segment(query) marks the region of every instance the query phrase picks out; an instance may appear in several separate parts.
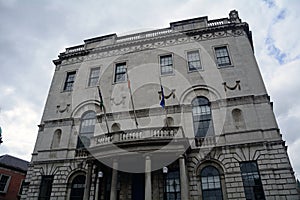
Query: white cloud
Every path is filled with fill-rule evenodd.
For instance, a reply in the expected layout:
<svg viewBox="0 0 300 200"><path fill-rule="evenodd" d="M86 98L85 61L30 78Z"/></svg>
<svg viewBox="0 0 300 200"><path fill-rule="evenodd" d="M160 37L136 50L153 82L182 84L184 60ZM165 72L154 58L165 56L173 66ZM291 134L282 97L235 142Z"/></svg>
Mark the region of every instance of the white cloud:
<svg viewBox="0 0 300 200"><path fill-rule="evenodd" d="M51 79L54 69L52 62L65 47L82 44L84 39L111 33L121 33L150 28L163 28L168 26L170 22L196 17L206 16L210 19L228 17L229 11L235 9L239 11L240 18L244 21L248 22L253 33L255 52L266 86L273 101L275 110L282 133L290 146L289 151L294 168L299 174L300 162L296 157L300 149L298 132L300 115L298 102L300 97L298 93L300 86L298 77L300 73L299 66L300 44L298 35L300 28L297 23L299 16L300 5L298 0L261 0L243 1L233 0L212 2L208 0L190 0L186 1L174 0L157 1L153 0L137 1L119 0L106 1L92 0L88 2L67 0L63 1L55 0L46 2L7 0L0 0L0 22L1 26L0 33L0 61L1 65L0 94L0 124L3 128L4 143L1 145L0 152L13 154L28 160L34 146L37 129ZM270 47L274 47L287 56L281 64ZM268 38L272 39L270 44L265 44ZM279 21L277 16L284 16Z"/></svg>

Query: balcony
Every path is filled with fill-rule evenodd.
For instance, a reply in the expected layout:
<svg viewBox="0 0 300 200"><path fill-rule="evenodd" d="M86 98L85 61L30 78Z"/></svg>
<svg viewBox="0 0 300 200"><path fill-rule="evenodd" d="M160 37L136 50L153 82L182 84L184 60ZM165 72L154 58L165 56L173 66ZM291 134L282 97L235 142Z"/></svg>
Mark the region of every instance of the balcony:
<svg viewBox="0 0 300 200"><path fill-rule="evenodd" d="M176 151L179 149L185 149L188 144L188 141L185 137L182 127L176 126L170 127L159 127L143 128L135 129L113 132L93 137L91 140L91 145L88 150L91 154L101 156L109 156L117 154L145 153L149 152L154 152L159 150L166 151Z"/></svg>

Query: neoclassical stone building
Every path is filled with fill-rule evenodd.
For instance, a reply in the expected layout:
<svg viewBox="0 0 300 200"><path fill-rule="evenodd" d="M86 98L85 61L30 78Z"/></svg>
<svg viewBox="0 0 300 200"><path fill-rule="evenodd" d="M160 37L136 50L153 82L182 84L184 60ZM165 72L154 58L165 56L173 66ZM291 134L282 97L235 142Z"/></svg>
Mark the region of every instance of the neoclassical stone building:
<svg viewBox="0 0 300 200"><path fill-rule="evenodd" d="M229 12L229 17L213 20L203 17L174 22L167 28L121 36L114 34L84 40L84 44L68 48L54 60L55 71L38 134L23 193L22 199L52 199L63 200L67 199L114 200L174 200L199 199L208 200L245 199L249 200L298 199L294 174L287 153L287 149L279 131L272 108L272 104L266 90L255 59L251 32L247 23L240 19L236 10Z"/></svg>

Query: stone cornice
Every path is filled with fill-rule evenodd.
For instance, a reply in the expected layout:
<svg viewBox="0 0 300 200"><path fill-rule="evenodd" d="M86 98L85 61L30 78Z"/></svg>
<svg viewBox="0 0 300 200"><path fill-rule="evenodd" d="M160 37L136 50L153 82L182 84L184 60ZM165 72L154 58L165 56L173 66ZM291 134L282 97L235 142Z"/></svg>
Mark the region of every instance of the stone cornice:
<svg viewBox="0 0 300 200"><path fill-rule="evenodd" d="M214 39L228 37L234 37L246 35L249 39L250 43L252 42L251 33L247 23L243 22L244 23L230 23L222 25L203 28L195 29L184 31L172 31L169 33L164 35L160 35L153 37L139 39L122 42L116 42L113 44L102 46L97 47L89 49L85 49L84 45L80 45L70 48L65 52L60 54L59 59L52 61L56 64L66 65L71 64L108 57L144 50L160 48L182 44ZM93 42L93 39L88 40Z"/></svg>

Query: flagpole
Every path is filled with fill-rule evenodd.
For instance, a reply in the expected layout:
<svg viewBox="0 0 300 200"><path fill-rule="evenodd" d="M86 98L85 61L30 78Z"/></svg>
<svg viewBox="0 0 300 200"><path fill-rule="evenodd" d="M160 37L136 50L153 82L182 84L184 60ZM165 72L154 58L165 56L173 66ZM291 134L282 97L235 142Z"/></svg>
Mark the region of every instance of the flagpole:
<svg viewBox="0 0 300 200"><path fill-rule="evenodd" d="M161 94L162 98L160 104L163 108L165 112L166 127L167 126L168 127L167 113L167 109L165 107L165 100L163 88L161 80L161 78L159 75L159 79L161 87Z"/></svg>
<svg viewBox="0 0 300 200"><path fill-rule="evenodd" d="M97 85L99 97L100 99L100 108L103 108L104 115L107 131L109 133L110 133L108 124L106 112L106 107L105 109L104 103L101 92L100 87L101 86ZM100 84L100 81L99 82Z"/></svg>
<svg viewBox="0 0 300 200"><path fill-rule="evenodd" d="M129 76L127 70L126 71L127 79L128 83L128 87L129 89L131 102L134 116L136 128L138 129L138 125L136 113L134 105L133 97L131 88Z"/></svg>

